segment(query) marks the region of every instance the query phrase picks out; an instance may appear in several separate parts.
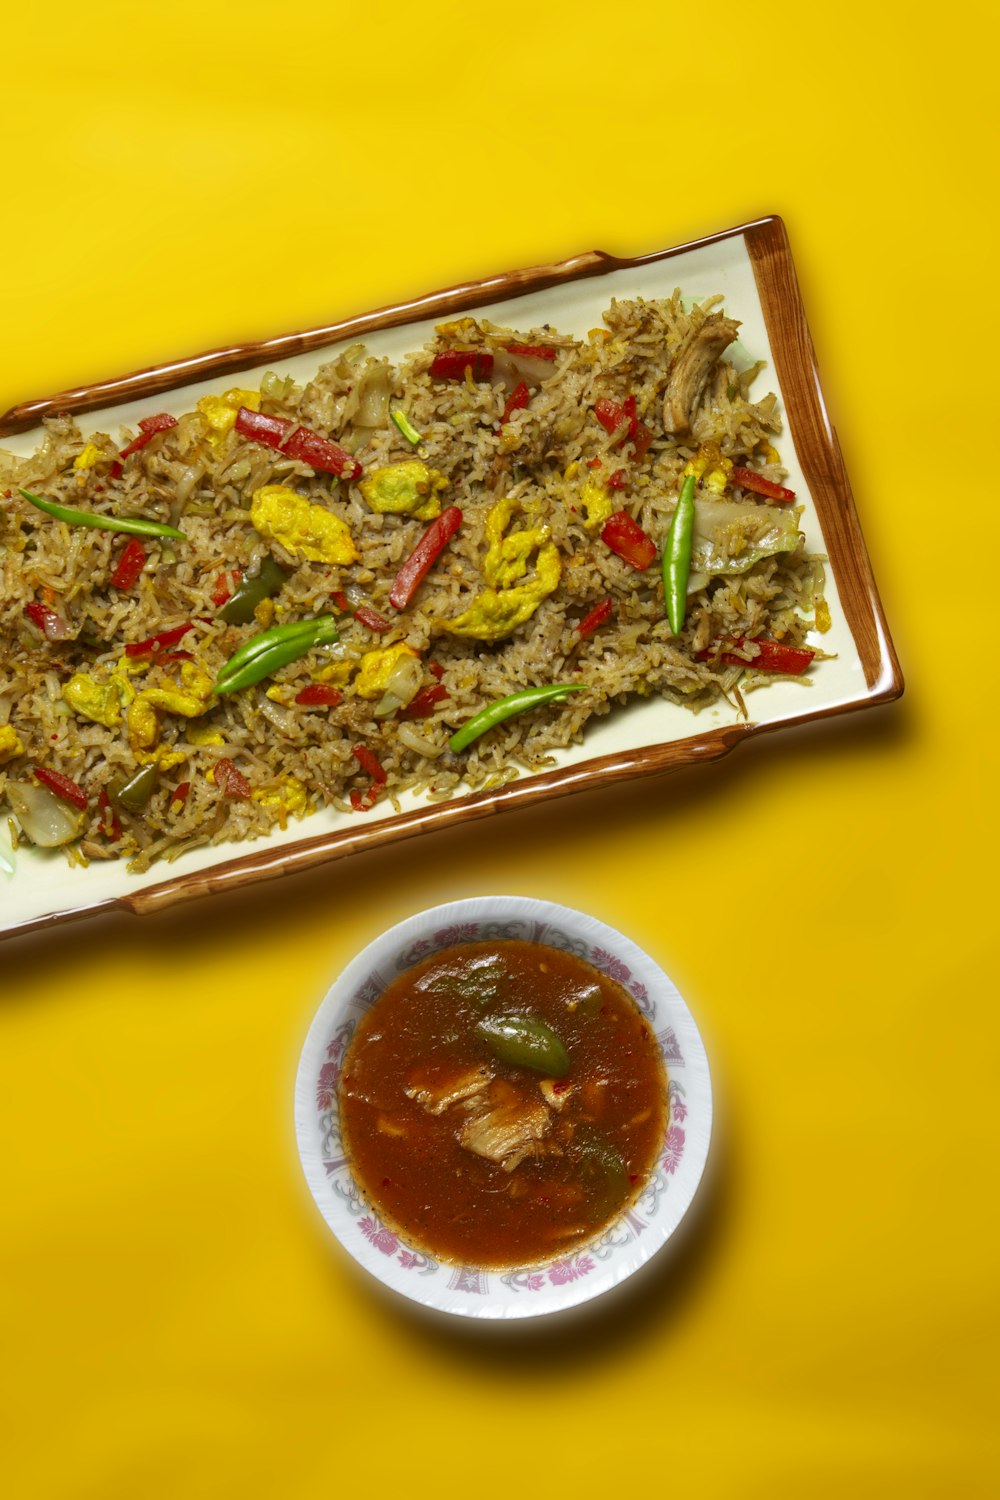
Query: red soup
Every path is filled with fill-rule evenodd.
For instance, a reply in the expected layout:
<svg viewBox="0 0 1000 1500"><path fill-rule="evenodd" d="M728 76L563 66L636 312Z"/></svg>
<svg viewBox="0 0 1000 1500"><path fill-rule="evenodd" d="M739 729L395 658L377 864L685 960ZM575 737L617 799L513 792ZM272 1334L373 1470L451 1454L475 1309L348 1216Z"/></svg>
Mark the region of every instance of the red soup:
<svg viewBox="0 0 1000 1500"><path fill-rule="evenodd" d="M339 1100L344 1145L356 1179L373 1207L406 1240L439 1259L486 1267L522 1265L566 1254L613 1222L636 1197L653 1169L667 1122L667 1080L659 1049L646 1021L621 986L573 954L535 943L507 940L456 946L426 959L396 979L360 1021L343 1063Z"/></svg>

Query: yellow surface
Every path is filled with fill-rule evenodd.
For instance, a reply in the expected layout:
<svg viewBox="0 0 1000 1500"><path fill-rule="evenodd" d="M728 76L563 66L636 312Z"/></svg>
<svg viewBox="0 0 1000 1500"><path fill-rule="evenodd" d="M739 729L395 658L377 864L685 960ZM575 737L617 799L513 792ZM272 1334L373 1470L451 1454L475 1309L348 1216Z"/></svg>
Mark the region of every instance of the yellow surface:
<svg viewBox="0 0 1000 1500"><path fill-rule="evenodd" d="M786 216L825 383L909 689L902 704L752 745L726 764L568 800L149 919L105 918L0 949L1 1423L5 1490L19 1500L137 1500L364 1495L491 1499L511 1494L733 1496L988 1496L1000 1486L995 1430L997 1279L996 733L994 556L996 388L993 6L961 4L931 14L848 1L834 6L507 5L192 4L13 6L5 17L1 405L217 344L313 325L464 278L596 247L637 254L775 210ZM336 969L380 928L431 902L492 890L535 894L591 910L647 946L678 982L702 1026L714 1068L718 1113L710 1177L679 1251L598 1315L510 1332L426 1320L372 1289L327 1236L301 1181L290 1125L293 1070L309 1019Z"/></svg>

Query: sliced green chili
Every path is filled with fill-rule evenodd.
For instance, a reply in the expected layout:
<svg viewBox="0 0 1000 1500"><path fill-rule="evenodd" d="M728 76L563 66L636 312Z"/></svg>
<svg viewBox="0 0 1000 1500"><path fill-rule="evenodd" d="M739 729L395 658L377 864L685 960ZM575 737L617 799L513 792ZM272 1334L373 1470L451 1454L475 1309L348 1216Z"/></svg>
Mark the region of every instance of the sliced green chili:
<svg viewBox="0 0 1000 1500"><path fill-rule="evenodd" d="M253 619L256 608L265 599L273 596L281 590L288 576L268 553L263 560L257 575L251 578L244 577L234 593L219 611L219 618L230 624L249 624Z"/></svg>
<svg viewBox="0 0 1000 1500"><path fill-rule="evenodd" d="M582 691L587 684L554 684L525 689L493 702L463 725L449 740L449 747L453 753L458 753L483 734L505 720L544 703L562 701L567 694Z"/></svg>
<svg viewBox="0 0 1000 1500"><path fill-rule="evenodd" d="M630 1192L630 1181L624 1158L605 1138L593 1130L583 1126L578 1132L574 1144L579 1157L582 1174L588 1182L588 1198L603 1214L609 1214L624 1203Z"/></svg>
<svg viewBox="0 0 1000 1500"><path fill-rule="evenodd" d="M390 410L390 416L402 435L414 446L419 446L424 440L422 434L417 431L402 408L393 406Z"/></svg>
<svg viewBox="0 0 1000 1500"><path fill-rule="evenodd" d="M149 800L156 786L158 774L155 762L143 767L138 771L116 791L113 798L114 802L132 813L139 813Z"/></svg>
<svg viewBox="0 0 1000 1500"><path fill-rule="evenodd" d="M544 1023L534 1018L520 1015L486 1017L476 1025L476 1030L499 1060L514 1066L524 1067L552 1078L562 1078L570 1069L570 1059L564 1043L554 1031Z"/></svg>
<svg viewBox="0 0 1000 1500"><path fill-rule="evenodd" d="M686 612L687 588L690 572L695 507L694 502L695 477L689 475L682 485L663 551L662 571L665 605L672 632L676 636L682 632Z"/></svg>
<svg viewBox="0 0 1000 1500"><path fill-rule="evenodd" d="M222 669L214 687L216 694L231 693L253 685L288 663L306 654L313 646L338 641L339 634L333 616L324 616L314 620L273 627L257 634L234 654Z"/></svg>
<svg viewBox="0 0 1000 1500"><path fill-rule="evenodd" d="M68 524L144 536L166 537L186 541L185 534L173 527L139 518L107 516L63 506L37 496L23 489L19 489L20 495L46 514Z"/></svg>

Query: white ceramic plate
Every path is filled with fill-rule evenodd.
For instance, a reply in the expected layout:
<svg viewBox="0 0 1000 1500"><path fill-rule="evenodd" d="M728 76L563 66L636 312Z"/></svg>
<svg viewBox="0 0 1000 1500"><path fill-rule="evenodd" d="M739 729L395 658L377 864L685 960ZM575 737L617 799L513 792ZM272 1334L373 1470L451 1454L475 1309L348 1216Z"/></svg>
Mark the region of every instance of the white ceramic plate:
<svg viewBox="0 0 1000 1500"><path fill-rule="evenodd" d="M326 1222L343 1247L373 1276L396 1292L437 1311L477 1319L519 1319L565 1310L598 1296L624 1281L664 1247L690 1206L706 1165L711 1132L712 1098L708 1061L695 1022L675 986L654 960L627 937L594 918L556 904L524 897L502 896L469 899L442 905L406 919L368 945L346 968L328 992L312 1024L301 1057L295 1091L295 1128L306 1181ZM385 1225L363 1198L343 1154L336 1093L343 1057L360 1016L398 974L433 952L456 944L500 938L522 939L570 950L611 976L630 993L657 1039L668 1074L670 1115L655 1171L637 1202L612 1227L569 1256L555 1257L546 1263L501 1271L440 1263L410 1245Z"/></svg>

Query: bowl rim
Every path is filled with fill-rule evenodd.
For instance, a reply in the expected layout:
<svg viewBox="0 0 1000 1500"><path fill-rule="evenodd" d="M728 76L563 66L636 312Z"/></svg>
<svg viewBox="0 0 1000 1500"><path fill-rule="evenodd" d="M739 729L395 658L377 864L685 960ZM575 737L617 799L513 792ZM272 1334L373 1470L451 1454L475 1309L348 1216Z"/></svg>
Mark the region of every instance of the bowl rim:
<svg viewBox="0 0 1000 1500"><path fill-rule="evenodd" d="M498 895L461 898L415 912L374 937L340 970L317 1009L302 1048L295 1082L294 1125L302 1170L318 1211L340 1245L361 1267L394 1292L437 1312L483 1320L527 1318L563 1311L608 1292L646 1264L671 1238L692 1203L707 1163L712 1127L712 1087L707 1055L694 1019L676 986L659 964L628 936L587 913L540 898ZM671 1106L667 1133L650 1181L631 1209L599 1235L565 1255L531 1267L482 1270L434 1260L380 1220L362 1194L343 1155L326 1155L335 1125L337 1063L356 1018L397 975L446 942L433 943L430 936L484 924L531 925L530 941L546 942L545 932L585 946L608 960L598 965L620 981L654 1026L668 1072ZM451 943L481 940L473 934L452 936ZM672 1131L681 1145L667 1150Z"/></svg>

